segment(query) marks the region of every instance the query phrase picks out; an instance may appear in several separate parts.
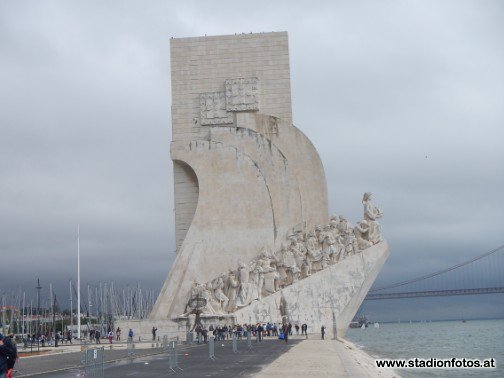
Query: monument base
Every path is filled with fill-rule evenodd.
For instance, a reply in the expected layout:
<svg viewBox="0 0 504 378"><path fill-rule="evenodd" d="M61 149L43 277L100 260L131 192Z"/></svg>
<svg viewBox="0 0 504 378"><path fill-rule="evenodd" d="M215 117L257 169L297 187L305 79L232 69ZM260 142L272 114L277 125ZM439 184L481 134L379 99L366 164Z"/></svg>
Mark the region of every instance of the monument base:
<svg viewBox="0 0 504 378"><path fill-rule="evenodd" d="M202 325L207 328L211 325L229 325L240 324L275 323L280 324L284 322L301 325L306 322L310 333L319 333L321 326L325 326L329 335L332 329L333 337L344 337L349 325L386 260L389 254L388 244L384 241L356 254L347 257L341 261L290 285L260 300L255 301L231 314L202 315L200 319ZM120 327L125 336L130 328L134 331L135 339L148 340L152 338L152 327L158 328L157 335L173 337L178 336L184 340L186 332L193 329L196 316L192 315L188 317L178 317L171 320L122 320L116 322L116 327Z"/></svg>

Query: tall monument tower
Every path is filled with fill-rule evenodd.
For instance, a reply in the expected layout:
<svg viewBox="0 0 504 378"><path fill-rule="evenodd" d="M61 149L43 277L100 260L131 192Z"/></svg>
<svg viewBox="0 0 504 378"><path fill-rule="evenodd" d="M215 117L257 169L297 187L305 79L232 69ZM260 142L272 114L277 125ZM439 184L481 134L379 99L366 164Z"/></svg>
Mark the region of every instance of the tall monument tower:
<svg viewBox="0 0 504 378"><path fill-rule="evenodd" d="M377 221L383 214L380 209L371 204L371 193L365 193L363 199L364 217L354 227L343 215L328 217L327 190L323 167L317 152L305 135L292 124L288 43L286 32L171 39L172 108L173 140L170 147L174 168L175 229L177 256L148 320L119 321L122 329L133 328L137 334L148 335L154 325L164 332L173 331L183 332L193 329L196 324L290 322L307 323L314 329L333 324L333 333L343 335L388 256L388 246L381 236L381 228Z"/></svg>
<svg viewBox="0 0 504 378"><path fill-rule="evenodd" d="M285 32L171 39L172 116L173 138L171 145L171 156L174 164L175 226L177 258L151 315L151 319L165 319L183 313L190 287L194 281L203 282L222 272L236 268L239 261L249 261L264 249L274 252L293 228L306 229L328 221L326 181L321 161L310 141L292 123L288 37Z"/></svg>

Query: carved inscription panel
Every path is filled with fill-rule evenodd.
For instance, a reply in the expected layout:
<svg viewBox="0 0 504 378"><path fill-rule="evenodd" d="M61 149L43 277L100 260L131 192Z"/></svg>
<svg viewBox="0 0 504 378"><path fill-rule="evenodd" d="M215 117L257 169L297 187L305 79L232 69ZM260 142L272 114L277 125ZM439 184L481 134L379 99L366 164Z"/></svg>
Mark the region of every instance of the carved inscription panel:
<svg viewBox="0 0 504 378"><path fill-rule="evenodd" d="M200 94L200 119L201 125L229 124L233 124L233 117L232 113L228 113L226 109L226 94L223 92L207 92Z"/></svg>
<svg viewBox="0 0 504 378"><path fill-rule="evenodd" d="M237 79L229 79L225 80L226 108L229 111L242 111L259 110L258 98L259 96L259 82L258 78L239 78Z"/></svg>

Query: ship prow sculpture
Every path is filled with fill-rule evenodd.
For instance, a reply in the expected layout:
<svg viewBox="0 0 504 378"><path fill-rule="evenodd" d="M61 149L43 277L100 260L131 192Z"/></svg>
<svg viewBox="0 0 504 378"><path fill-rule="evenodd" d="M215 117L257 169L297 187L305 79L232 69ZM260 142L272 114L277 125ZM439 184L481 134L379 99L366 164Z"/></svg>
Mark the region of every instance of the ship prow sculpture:
<svg viewBox="0 0 504 378"><path fill-rule="evenodd" d="M339 337L343 335L388 256L388 245L382 238L378 220L383 214L371 201L371 193L365 193L363 198L364 218L354 226L343 216L328 216L327 188L323 167L317 152L307 137L292 124L289 60L287 32L171 39L173 141L170 148L174 169L175 225L177 256L148 321L124 322L122 328L136 328L140 334L148 334L153 325L161 329L182 332L194 329L195 325L261 323L306 323L315 329L332 324Z"/></svg>

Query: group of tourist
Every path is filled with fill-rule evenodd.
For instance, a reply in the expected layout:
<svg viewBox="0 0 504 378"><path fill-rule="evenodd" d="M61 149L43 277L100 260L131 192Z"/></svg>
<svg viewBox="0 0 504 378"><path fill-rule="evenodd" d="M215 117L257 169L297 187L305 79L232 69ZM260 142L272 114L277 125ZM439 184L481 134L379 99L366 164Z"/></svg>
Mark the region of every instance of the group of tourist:
<svg viewBox="0 0 504 378"><path fill-rule="evenodd" d="M27 334L23 340L26 345L33 345L35 344L43 347L48 346L52 346L61 343L68 343L72 344L73 335L71 331L59 332L59 331L55 333L48 331L44 333L40 332L36 334Z"/></svg>
<svg viewBox="0 0 504 378"><path fill-rule="evenodd" d="M292 336L294 331L297 335L304 335L308 338L307 330L309 326L305 323L300 326L299 324L286 323L280 324L267 322L267 323L226 325L211 325L207 328L201 325L197 325L194 330L196 334L198 342L206 343L208 339L209 335L211 335L218 341L232 339L234 335L238 339L247 338L249 334L260 342L261 342L264 337L274 337L282 339L287 342L288 336Z"/></svg>
<svg viewBox="0 0 504 378"><path fill-rule="evenodd" d="M107 340L108 338L109 344L112 344L115 337L115 341L117 342L121 341L121 332L122 332L120 327L116 327L118 328L114 332L112 328L108 328L106 335ZM101 344L101 339L104 338L101 333L99 329L91 329L89 332L89 340L91 341L95 340L96 344ZM131 339L134 332L130 329L128 336L129 337L131 333Z"/></svg>

